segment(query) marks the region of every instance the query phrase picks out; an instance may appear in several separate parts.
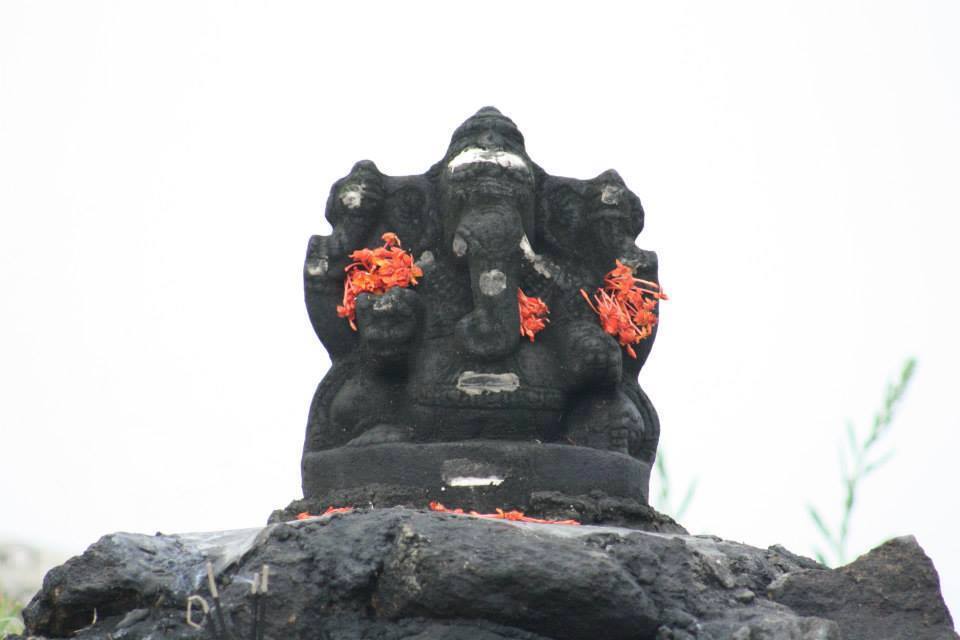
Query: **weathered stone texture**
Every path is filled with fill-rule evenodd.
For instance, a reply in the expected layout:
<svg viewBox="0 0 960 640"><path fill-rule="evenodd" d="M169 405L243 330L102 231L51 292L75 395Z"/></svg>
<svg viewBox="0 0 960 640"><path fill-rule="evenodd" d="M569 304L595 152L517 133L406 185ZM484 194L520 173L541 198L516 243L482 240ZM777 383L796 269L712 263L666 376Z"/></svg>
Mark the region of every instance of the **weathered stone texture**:
<svg viewBox="0 0 960 640"><path fill-rule="evenodd" d="M50 638L167 640L212 637L211 616L198 631L184 622L185 600L193 593L209 598L204 569L206 559L213 560L225 610L238 637L250 637L250 580L263 564L269 564L271 577L265 621L267 639L487 639L735 640L956 639L932 564L912 538L894 539L844 568L832 570L776 547L765 550L710 537L645 532L615 527L526 524L393 508L356 512L270 525L264 529L185 536L114 534L103 538L85 553L49 573L41 590L24 612L29 634ZM95 609L98 623L77 633L91 623Z"/></svg>

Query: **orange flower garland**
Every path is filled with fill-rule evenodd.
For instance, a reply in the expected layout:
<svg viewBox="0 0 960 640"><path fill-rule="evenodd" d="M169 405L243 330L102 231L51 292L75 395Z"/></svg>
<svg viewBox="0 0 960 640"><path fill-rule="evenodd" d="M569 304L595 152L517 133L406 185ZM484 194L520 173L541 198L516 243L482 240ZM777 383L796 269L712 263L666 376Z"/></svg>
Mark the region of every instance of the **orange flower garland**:
<svg viewBox="0 0 960 640"><path fill-rule="evenodd" d="M546 317L549 312L547 305L540 298L527 296L518 287L517 294L520 316L520 335L528 337L533 343L535 334L543 330L549 321Z"/></svg>
<svg viewBox="0 0 960 640"><path fill-rule="evenodd" d="M431 511L456 515L463 515L486 519L497 519L544 524L581 525L578 520L552 520L540 519L527 516L521 511L513 510L507 511L497 508L496 513L482 514L475 511L466 512L461 508L451 509L436 501L428 503ZM296 515L296 520L304 520L336 514L350 513L354 511L354 507L338 507L330 506L321 514L311 514L307 512L302 512Z"/></svg>
<svg viewBox="0 0 960 640"><path fill-rule="evenodd" d="M430 510L436 512L458 515L462 515L485 519L497 519L544 524L549 524L572 525L577 526L581 524L578 520L548 520L535 518L526 516L523 512L515 510L507 511L497 508L496 513L488 514L482 514L475 511L466 512L461 508L451 509L436 501L431 501L429 505Z"/></svg>
<svg viewBox="0 0 960 640"><path fill-rule="evenodd" d="M337 315L342 318L347 318L352 329L356 332L356 297L361 293L382 294L394 287L405 288L417 284L417 279L423 275L422 270L414 264L413 257L401 248L400 240L395 233L387 232L381 236L385 246L372 249L359 249L349 255L353 262L345 268L346 273L342 305L337 306Z"/></svg>
<svg viewBox="0 0 960 640"><path fill-rule="evenodd" d="M305 520L335 514L349 513L353 511L353 507L338 507L330 506L321 514L311 514L308 512L302 512L296 515L296 520Z"/></svg>
<svg viewBox="0 0 960 640"><path fill-rule="evenodd" d="M605 332L617 339L631 357L637 357L633 346L651 335L652 331L658 320L655 311L659 300L667 300L667 296L655 282L635 278L631 268L616 260L616 267L605 276L603 288L596 291L593 302L587 293L581 288L581 294L590 306L599 316L601 325Z"/></svg>
<svg viewBox="0 0 960 640"><path fill-rule="evenodd" d="M342 304L337 306L337 316L348 319L351 329L356 330L356 298L361 293L382 294L395 287L409 287L417 284L417 279L423 276L422 269L415 264L412 256L402 249L399 238L395 233L387 232L382 235L383 247L356 250L349 255L353 263L347 265ZM545 328L549 311L547 306L540 298L527 296L518 288L517 294L520 316L520 333L534 342L534 336Z"/></svg>

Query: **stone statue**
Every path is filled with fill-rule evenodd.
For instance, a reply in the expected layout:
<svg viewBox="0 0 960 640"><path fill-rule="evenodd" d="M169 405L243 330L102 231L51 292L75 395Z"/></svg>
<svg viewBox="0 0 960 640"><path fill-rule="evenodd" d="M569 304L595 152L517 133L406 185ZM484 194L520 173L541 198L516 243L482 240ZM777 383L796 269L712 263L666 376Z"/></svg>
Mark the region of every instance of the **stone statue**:
<svg viewBox="0 0 960 640"><path fill-rule="evenodd" d="M546 490L570 499L587 494L644 505L660 430L656 412L636 380L655 340L660 292L655 254L635 247L645 217L640 202L614 170L587 181L549 176L527 156L522 134L511 120L489 106L465 121L454 133L445 157L421 176L384 176L371 161L362 161L332 187L325 211L332 235L311 237L304 270L306 304L313 327L331 356L332 367L318 387L310 410L302 465L304 498L327 503L424 506L423 500L443 498L473 508L530 508ZM375 285L367 268L387 274L388 283Z"/></svg>

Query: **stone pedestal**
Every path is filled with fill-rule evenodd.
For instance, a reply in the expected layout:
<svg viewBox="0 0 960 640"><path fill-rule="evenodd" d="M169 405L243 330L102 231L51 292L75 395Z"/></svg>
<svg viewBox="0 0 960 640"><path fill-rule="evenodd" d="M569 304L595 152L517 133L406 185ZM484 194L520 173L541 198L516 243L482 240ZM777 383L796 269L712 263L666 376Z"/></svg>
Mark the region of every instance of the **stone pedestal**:
<svg viewBox="0 0 960 640"><path fill-rule="evenodd" d="M521 512L532 517L553 520L575 519L585 524L613 525L654 532L687 533L674 521L647 504L651 465L629 455L577 446L531 442L476 440L460 442L426 443L390 443L344 447L308 453L303 457L303 498L270 515L271 524L293 519L301 513L321 514L331 507L405 507L423 510L436 501L452 509L492 513L498 509Z"/></svg>
<svg viewBox="0 0 960 640"><path fill-rule="evenodd" d="M625 454L559 444L495 441L468 441L425 444L395 443L339 448L305 454L303 461L303 490L305 498L330 506L425 507L433 500L455 507L490 512L498 508L526 511L532 507L534 494L553 492L569 496L582 496L599 491L610 498L647 503L650 465Z"/></svg>

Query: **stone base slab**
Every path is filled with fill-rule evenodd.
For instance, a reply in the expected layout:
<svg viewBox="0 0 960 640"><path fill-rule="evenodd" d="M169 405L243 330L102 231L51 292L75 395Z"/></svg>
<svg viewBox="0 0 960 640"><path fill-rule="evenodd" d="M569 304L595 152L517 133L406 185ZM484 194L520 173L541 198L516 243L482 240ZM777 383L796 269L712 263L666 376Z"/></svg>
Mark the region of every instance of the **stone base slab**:
<svg viewBox="0 0 960 640"><path fill-rule="evenodd" d="M305 499L339 506L346 500L353 506L391 507L396 506L425 507L432 500L449 506L480 511L493 511L497 508L527 510L532 506L534 493L551 492L572 496L597 494L647 505L650 465L627 455L570 445L496 441L467 441L427 444L395 443L343 447L305 454L302 463L303 490Z"/></svg>

